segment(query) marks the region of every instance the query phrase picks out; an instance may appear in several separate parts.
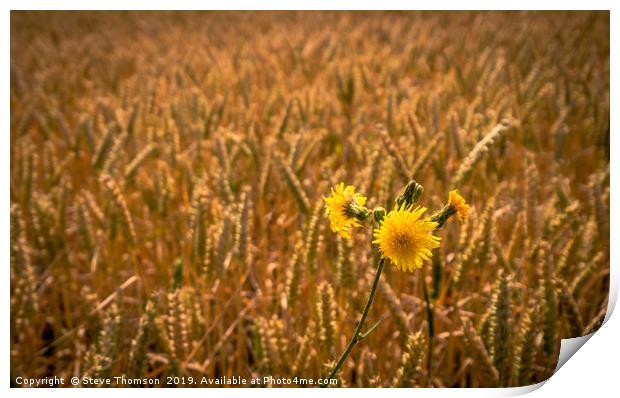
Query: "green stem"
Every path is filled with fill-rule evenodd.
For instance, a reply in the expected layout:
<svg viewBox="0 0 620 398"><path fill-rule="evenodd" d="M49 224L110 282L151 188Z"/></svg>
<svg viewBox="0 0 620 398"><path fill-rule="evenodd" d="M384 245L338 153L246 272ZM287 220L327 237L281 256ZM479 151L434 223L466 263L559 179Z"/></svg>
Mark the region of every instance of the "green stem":
<svg viewBox="0 0 620 398"><path fill-rule="evenodd" d="M439 223L435 228L436 229L441 228L452 216L456 214L456 210L454 206L450 204L448 204L431 216L431 221Z"/></svg>
<svg viewBox="0 0 620 398"><path fill-rule="evenodd" d="M368 314L375 295L384 264L384 259L382 258L379 262L375 275L368 299L365 306L360 320L356 328L352 338L344 351L331 371L327 378L332 379L344 363L344 362L355 345L361 340L360 335L362 328ZM325 388L325 385L320 386Z"/></svg>
<svg viewBox="0 0 620 398"><path fill-rule="evenodd" d="M434 314L432 306L429 297L427 289L425 276L425 272L423 270L422 274L423 293L426 304L427 315L428 321L428 330L429 336L428 343L427 366L428 370L429 386L432 381L432 354L433 348L434 326Z"/></svg>

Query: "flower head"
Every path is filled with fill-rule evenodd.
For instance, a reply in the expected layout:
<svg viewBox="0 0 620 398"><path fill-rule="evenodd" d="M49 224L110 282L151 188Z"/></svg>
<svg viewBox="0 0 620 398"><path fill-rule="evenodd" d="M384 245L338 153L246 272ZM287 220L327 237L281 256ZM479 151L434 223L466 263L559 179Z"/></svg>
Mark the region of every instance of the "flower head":
<svg viewBox="0 0 620 398"><path fill-rule="evenodd" d="M453 190L449 192L449 205L453 206L458 216L459 221L463 221L468 215L470 207L466 202L464 198L459 194L457 190Z"/></svg>
<svg viewBox="0 0 620 398"><path fill-rule="evenodd" d="M345 238L350 238L350 230L354 227L360 227L359 220L367 218L369 214L368 210L362 207L366 204L366 197L355 192L354 186L350 185L345 187L344 183L340 183L334 188L332 188L332 193L330 197L324 198L327 218L328 216L332 231L338 233Z"/></svg>
<svg viewBox="0 0 620 398"><path fill-rule="evenodd" d="M389 258L400 270L412 272L415 268L421 268L424 260L428 260L432 255L431 249L439 247L440 238L431 234L438 224L427 218L419 219L427 209L423 207L412 208L403 204L398 208L391 211L384 218L379 228L375 229L374 235L376 239L372 242L378 244L382 257Z"/></svg>

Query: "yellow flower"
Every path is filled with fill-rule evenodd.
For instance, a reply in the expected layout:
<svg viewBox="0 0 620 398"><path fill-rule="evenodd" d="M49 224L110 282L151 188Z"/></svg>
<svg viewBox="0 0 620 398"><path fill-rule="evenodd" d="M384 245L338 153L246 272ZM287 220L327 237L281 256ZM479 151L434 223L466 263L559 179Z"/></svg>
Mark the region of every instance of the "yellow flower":
<svg viewBox="0 0 620 398"><path fill-rule="evenodd" d="M358 219L362 214L366 214L362 208L366 202L366 197L356 193L354 186L350 185L345 187L344 183L340 183L335 188L332 188L332 194L329 198L324 198L326 210L326 214L329 219L332 231L338 233L346 239L350 239L350 230L354 227L360 227Z"/></svg>
<svg viewBox="0 0 620 398"><path fill-rule="evenodd" d="M466 202L464 198L459 194L457 190L453 190L449 192L449 204L453 206L457 213L459 221L463 221L468 215L470 207Z"/></svg>
<svg viewBox="0 0 620 398"><path fill-rule="evenodd" d="M421 268L423 261L432 258L431 249L439 247L440 238L431 234L438 224L427 218L420 219L421 215L427 210L423 207L418 207L414 209L403 204L399 208L389 212L383 220L379 228L375 229L374 235L376 239L372 242L378 244L383 258L389 258L400 270L412 272L416 268Z"/></svg>

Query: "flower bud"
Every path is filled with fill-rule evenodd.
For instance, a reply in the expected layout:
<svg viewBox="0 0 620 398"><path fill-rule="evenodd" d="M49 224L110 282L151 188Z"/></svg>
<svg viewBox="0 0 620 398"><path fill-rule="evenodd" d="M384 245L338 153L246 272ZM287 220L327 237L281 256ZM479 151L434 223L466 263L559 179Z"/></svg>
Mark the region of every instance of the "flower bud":
<svg viewBox="0 0 620 398"><path fill-rule="evenodd" d="M381 223L382 219L383 220L387 213L385 208L381 207L377 207L373 209L373 218L377 223Z"/></svg>
<svg viewBox="0 0 620 398"><path fill-rule="evenodd" d="M351 205L351 210L350 210L354 216L356 218L360 221L364 221L365 220L370 216L370 212L366 207L357 205L353 204L355 205Z"/></svg>
<svg viewBox="0 0 620 398"><path fill-rule="evenodd" d="M396 201L397 207L400 208L404 203L407 207L412 205L419 199L422 194L424 190L422 186L415 181L411 180L406 186L403 192L397 196Z"/></svg>

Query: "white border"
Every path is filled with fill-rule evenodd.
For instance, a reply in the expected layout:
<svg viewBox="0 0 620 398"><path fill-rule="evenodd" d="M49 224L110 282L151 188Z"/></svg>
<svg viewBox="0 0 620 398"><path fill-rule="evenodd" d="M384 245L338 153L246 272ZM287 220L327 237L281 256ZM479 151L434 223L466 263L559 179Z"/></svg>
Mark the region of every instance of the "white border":
<svg viewBox="0 0 620 398"><path fill-rule="evenodd" d="M5 155L1 159L0 183L5 187L0 199L4 211L0 217L0 237L2 241L0 256L6 265L1 286L4 310L1 315L4 326L0 332L1 340L0 374L4 375L2 386L12 396L36 396L40 393L51 396L65 397L90 395L108 397L111 393L122 397L138 394L167 397L171 394L187 396L227 396L233 394L261 397L288 397L292 391L284 388L268 389L238 389L231 391L224 389L177 389L173 392L162 388L145 391L117 388L113 390L91 389L9 389L10 361L9 344L9 323L10 296L8 272L10 220L10 199L9 194L10 162L9 158L10 136L10 10L35 9L99 9L103 10L126 9L176 9L183 10L206 9L222 10L249 9L257 10L276 9L318 9L335 10L358 9L414 9L427 10L450 9L491 10L500 5L509 10L529 9L534 10L560 9L583 10L611 10L611 70L618 66L618 19L612 1L591 0L586 2L571 0L559 2L532 0L518 2L476 1L453 1L411 2L384 0L380 2L364 0L329 1L323 0L306 1L292 0L241 1L235 0L224 3L181 0L166 3L162 1L143 1L96 0L87 2L68 0L52 4L48 1L13 1L3 2L0 26L3 61L1 83L2 97L1 120L4 126L4 133L0 135L0 143ZM611 256L611 277L612 285L608 312L605 324L576 355L576 359L569 361L546 384L544 388L537 389L542 385L517 388L487 389L433 389L417 390L385 389L380 392L374 389L296 389L294 394L301 396L315 395L356 397L378 393L384 396L409 396L416 394L427 396L468 396L472 397L513 396L536 390L531 396L583 396L588 393L610 396L617 391L617 362L620 344L617 337L620 333L620 323L617 316L608 321L617 300L618 282L618 256L612 245ZM617 153L615 134L611 134L611 212L610 216L612 242L618 235L617 191L618 179L615 170ZM611 101L611 126L617 126L618 105ZM611 73L611 98L618 92L618 81Z"/></svg>

